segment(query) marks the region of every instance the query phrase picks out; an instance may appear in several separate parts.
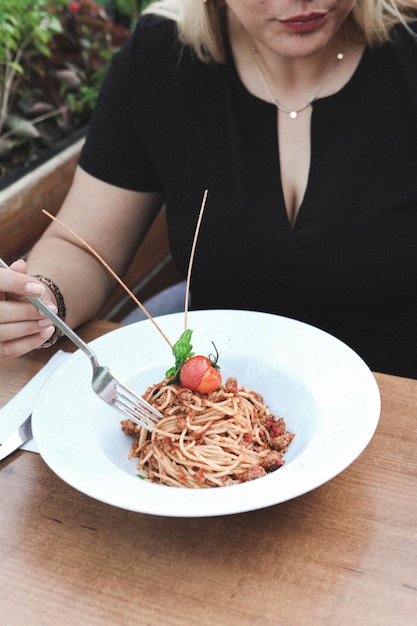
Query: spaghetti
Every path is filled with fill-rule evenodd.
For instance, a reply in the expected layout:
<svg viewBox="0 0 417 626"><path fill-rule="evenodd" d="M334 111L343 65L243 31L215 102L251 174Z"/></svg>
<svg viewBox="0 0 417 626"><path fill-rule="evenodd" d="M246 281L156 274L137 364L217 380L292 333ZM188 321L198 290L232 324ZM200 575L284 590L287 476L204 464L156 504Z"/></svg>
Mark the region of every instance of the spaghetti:
<svg viewBox="0 0 417 626"><path fill-rule="evenodd" d="M243 386L239 388L236 378L230 377L220 389L207 395L199 394L173 384L167 379L148 388L143 397L164 415L151 432L141 428L130 420L123 420L122 429L126 434L135 436L128 458L138 458L137 467L140 476L153 482L179 487L199 488L204 487L217 487L242 483L262 476L281 467L284 463L283 456L295 435L287 431L284 419L271 414L261 395Z"/></svg>

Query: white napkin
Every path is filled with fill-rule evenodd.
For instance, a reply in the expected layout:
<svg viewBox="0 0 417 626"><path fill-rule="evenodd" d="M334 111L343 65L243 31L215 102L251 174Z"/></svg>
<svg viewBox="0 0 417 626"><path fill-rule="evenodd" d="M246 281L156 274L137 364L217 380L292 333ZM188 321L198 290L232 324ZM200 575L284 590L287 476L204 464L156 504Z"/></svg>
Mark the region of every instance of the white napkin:
<svg viewBox="0 0 417 626"><path fill-rule="evenodd" d="M21 391L0 410L0 443L3 443L20 425L32 411L37 396L41 388L51 374L62 362L66 360L71 353L60 350L53 355L47 363L27 384ZM22 446L22 449L38 452L35 440L32 439Z"/></svg>

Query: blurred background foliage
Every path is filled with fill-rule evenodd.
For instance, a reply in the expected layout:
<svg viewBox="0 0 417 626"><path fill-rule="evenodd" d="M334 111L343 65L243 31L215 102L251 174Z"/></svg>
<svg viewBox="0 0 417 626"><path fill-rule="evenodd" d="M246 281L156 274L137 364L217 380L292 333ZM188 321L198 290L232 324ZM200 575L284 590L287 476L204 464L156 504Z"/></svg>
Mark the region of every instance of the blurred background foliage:
<svg viewBox="0 0 417 626"><path fill-rule="evenodd" d="M112 56L127 39L134 28L141 11L154 0L36 0L0 0L0 186L4 186L23 173L44 154L72 138L76 139L87 127L96 98Z"/></svg>

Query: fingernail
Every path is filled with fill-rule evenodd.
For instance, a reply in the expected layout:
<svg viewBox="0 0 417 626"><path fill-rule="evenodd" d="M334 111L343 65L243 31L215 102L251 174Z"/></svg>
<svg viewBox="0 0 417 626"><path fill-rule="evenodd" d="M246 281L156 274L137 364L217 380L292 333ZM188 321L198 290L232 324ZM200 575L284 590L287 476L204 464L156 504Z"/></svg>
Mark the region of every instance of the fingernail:
<svg viewBox="0 0 417 626"><path fill-rule="evenodd" d="M48 318L45 318L38 320L38 325L41 327L47 327L51 326L51 322Z"/></svg>
<svg viewBox="0 0 417 626"><path fill-rule="evenodd" d="M42 329L40 333L40 338L44 341L45 341L50 338L55 331L55 326L49 326L49 327Z"/></svg>
<svg viewBox="0 0 417 626"><path fill-rule="evenodd" d="M37 296L43 296L45 293L45 288L42 284L29 282L30 283L26 283L25 288L26 293L30 295Z"/></svg>
<svg viewBox="0 0 417 626"><path fill-rule="evenodd" d="M56 314L58 311L58 309L56 305L50 302L46 302L45 304L52 312Z"/></svg>

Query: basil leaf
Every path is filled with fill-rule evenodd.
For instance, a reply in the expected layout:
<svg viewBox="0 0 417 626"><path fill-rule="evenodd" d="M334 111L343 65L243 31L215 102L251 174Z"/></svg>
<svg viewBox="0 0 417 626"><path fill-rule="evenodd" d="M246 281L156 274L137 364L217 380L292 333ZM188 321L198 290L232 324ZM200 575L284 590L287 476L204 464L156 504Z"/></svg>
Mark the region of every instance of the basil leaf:
<svg viewBox="0 0 417 626"><path fill-rule="evenodd" d="M192 351L191 338L192 334L192 330L188 329L182 333L179 339L174 345L172 351L175 358L175 365L166 371L166 376L169 377L174 376L173 382L177 382L179 375L181 369L186 360L194 355Z"/></svg>

